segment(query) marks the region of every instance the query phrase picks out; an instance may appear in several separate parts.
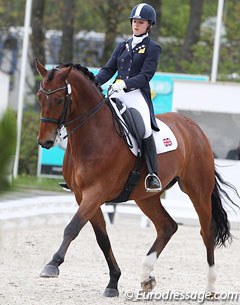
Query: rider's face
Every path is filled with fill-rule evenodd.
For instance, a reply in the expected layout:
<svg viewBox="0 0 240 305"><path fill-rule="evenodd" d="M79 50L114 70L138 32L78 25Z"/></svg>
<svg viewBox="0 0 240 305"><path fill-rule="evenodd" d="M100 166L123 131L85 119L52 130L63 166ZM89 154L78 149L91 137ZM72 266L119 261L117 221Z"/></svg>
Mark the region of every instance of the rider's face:
<svg viewBox="0 0 240 305"><path fill-rule="evenodd" d="M149 26L149 22L146 20L137 19L133 19L132 22L132 30L134 35L141 35L146 33Z"/></svg>

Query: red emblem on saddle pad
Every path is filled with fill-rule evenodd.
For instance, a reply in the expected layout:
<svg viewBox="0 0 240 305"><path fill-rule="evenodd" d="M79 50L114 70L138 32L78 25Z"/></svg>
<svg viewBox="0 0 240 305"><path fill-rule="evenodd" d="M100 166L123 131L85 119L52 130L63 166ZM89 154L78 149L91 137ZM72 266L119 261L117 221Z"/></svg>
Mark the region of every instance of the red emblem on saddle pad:
<svg viewBox="0 0 240 305"><path fill-rule="evenodd" d="M166 147L171 146L172 146L172 142L170 138L165 138L164 137L163 142Z"/></svg>

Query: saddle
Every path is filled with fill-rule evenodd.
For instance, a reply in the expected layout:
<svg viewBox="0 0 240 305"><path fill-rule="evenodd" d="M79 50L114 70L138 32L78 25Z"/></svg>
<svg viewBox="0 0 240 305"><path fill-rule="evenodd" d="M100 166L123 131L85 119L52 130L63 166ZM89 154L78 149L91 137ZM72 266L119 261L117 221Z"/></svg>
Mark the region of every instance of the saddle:
<svg viewBox="0 0 240 305"><path fill-rule="evenodd" d="M142 155L142 140L144 136L145 132L145 128L143 120L141 114L136 109L132 108L128 108L117 98L113 98L112 100L115 104L119 112L122 116L124 120L125 121L120 123L124 124L126 124L127 129L135 139L137 141L138 149L139 154ZM130 144L130 139L129 141L129 145L132 145ZM125 132L127 132L126 129Z"/></svg>
<svg viewBox="0 0 240 305"><path fill-rule="evenodd" d="M119 127L121 135L124 139L132 153L136 156L135 166L129 176L123 191L118 197L110 201L112 203L123 202L128 201L130 195L133 190L138 183L140 179L140 172L142 165L142 140L144 136L145 132L145 128L143 120L140 113L136 109L132 108L127 108L119 99L115 98L111 98L108 103L114 117ZM157 154L164 153L171 151L176 149L178 145L176 138L169 126L168 126L163 122L158 119L156 119L159 129L162 131L160 132L153 131L154 140L155 140Z"/></svg>
<svg viewBox="0 0 240 305"><path fill-rule="evenodd" d="M135 139L138 147L137 152L136 160L134 169L130 173L126 183L124 189L120 195L116 198L106 203L109 204L116 203L128 201L129 197L131 193L138 183L141 175L140 171L142 166L142 140L144 136L145 132L145 128L143 120L140 113L136 109L132 108L127 108L120 100L116 98L112 98L109 104L110 108L114 114L116 114L115 108L111 102L112 101L116 106L124 121L117 115L114 116L120 128L121 132L127 143L129 147L134 146L131 142L131 138L128 136L130 132Z"/></svg>
<svg viewBox="0 0 240 305"><path fill-rule="evenodd" d="M142 118L140 114L136 109L132 108L127 108L119 99L113 98L108 103L111 110L114 118L119 127L121 135L125 140L129 148L133 155L137 156L141 154L142 144L142 140L145 133L145 127ZM162 121L157 118L156 117L156 121L158 125L160 132L156 131L152 131L154 137L156 148L157 154L161 154L169 152L176 149L178 145L176 138L169 126Z"/></svg>

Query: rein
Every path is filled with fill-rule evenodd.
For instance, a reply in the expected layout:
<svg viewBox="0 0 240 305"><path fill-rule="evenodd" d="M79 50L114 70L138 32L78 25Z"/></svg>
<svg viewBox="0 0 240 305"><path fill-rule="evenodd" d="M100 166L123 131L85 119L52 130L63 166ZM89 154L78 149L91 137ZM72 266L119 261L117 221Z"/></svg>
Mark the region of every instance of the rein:
<svg viewBox="0 0 240 305"><path fill-rule="evenodd" d="M62 113L60 119L47 118L43 117L40 118L40 121L44 123L50 123L57 124L58 126L57 131L59 132L64 125L66 127L79 120L82 120L82 122L70 131L70 133L64 136L63 140L70 136L77 130L84 126L102 107L106 102L108 98L103 98L96 106L78 116L70 121L66 122L67 115L69 106L70 105L72 101L71 92L71 86L70 84L66 82L65 86L61 87L51 90L45 90L42 85L42 81L40 84L40 90L48 96L49 95L57 92L62 90L66 90L66 94L64 102L64 108Z"/></svg>
<svg viewBox="0 0 240 305"><path fill-rule="evenodd" d="M72 120L68 122L67 122L63 125L66 127L75 122L78 120L82 119L85 117L87 118L84 120L78 125L70 131L70 134L68 134L62 138L64 139L68 137L73 134L76 130L82 127L98 112L106 102L108 100L105 98L103 98L96 106L92 108L88 111L83 113Z"/></svg>

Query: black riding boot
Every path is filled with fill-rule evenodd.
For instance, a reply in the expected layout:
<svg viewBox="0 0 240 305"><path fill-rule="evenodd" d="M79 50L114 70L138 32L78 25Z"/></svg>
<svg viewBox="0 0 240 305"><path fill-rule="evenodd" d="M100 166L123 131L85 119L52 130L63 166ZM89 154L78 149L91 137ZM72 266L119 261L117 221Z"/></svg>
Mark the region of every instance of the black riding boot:
<svg viewBox="0 0 240 305"><path fill-rule="evenodd" d="M153 136L152 134L151 136L145 139L143 139L143 150L148 172L148 174L145 179L145 187L147 192L158 192L162 190L162 185L157 173L157 171L158 173L156 148Z"/></svg>

